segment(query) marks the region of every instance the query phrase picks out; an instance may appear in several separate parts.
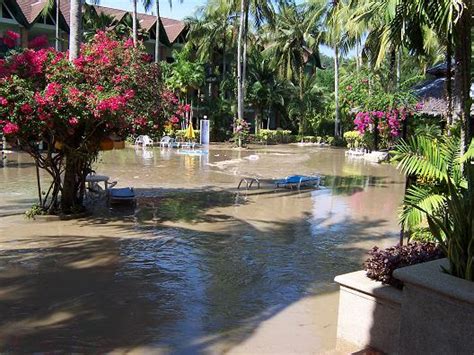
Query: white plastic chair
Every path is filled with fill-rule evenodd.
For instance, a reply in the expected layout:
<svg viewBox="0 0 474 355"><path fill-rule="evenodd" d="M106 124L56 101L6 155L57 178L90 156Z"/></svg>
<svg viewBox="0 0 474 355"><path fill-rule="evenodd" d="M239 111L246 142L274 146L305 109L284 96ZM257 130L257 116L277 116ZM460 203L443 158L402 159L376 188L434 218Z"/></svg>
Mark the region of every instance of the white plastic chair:
<svg viewBox="0 0 474 355"><path fill-rule="evenodd" d="M160 143L160 147L169 147L169 145L173 140L172 138L168 136L165 136L161 138Z"/></svg>
<svg viewBox="0 0 474 355"><path fill-rule="evenodd" d="M144 137L143 135L142 147L151 146L155 145L154 144L153 140L148 136L146 134Z"/></svg>
<svg viewBox="0 0 474 355"><path fill-rule="evenodd" d="M139 135L135 140L135 146L138 146L143 144L143 137L144 137L143 135Z"/></svg>

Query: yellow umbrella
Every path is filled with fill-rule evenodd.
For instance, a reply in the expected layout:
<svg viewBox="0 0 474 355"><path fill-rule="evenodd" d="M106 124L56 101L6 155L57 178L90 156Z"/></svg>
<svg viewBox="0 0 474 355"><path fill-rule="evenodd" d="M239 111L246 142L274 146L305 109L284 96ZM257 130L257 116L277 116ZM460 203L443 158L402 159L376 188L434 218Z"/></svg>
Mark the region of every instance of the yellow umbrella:
<svg viewBox="0 0 474 355"><path fill-rule="evenodd" d="M194 131L192 123L190 123L187 128L184 135L185 138L191 140L191 139L195 139L195 131Z"/></svg>

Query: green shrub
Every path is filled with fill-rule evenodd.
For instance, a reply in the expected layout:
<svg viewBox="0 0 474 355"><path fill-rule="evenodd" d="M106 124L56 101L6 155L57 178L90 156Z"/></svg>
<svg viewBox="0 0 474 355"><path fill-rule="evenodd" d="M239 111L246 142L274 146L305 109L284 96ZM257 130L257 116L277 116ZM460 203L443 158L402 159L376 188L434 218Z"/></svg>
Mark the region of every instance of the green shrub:
<svg viewBox="0 0 474 355"><path fill-rule="evenodd" d="M287 130L274 130L260 129L258 133L255 138L257 142L258 141L263 142L267 144L273 144L290 143L292 140L291 131Z"/></svg>
<svg viewBox="0 0 474 355"><path fill-rule="evenodd" d="M363 138L359 132L357 131L349 131L344 133L344 139L346 140L348 149L349 148L356 148L361 147Z"/></svg>

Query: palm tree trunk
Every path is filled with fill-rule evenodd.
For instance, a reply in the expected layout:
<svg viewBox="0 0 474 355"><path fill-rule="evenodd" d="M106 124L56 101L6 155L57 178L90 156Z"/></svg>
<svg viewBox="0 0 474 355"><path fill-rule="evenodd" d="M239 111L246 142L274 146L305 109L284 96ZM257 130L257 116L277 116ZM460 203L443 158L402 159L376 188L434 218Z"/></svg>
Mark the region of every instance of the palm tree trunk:
<svg viewBox="0 0 474 355"><path fill-rule="evenodd" d="M58 51L59 51L59 46L60 46L59 42L60 32L59 26L60 10L60 0L56 0L56 7L55 28L55 50Z"/></svg>
<svg viewBox="0 0 474 355"><path fill-rule="evenodd" d="M398 89L400 88L401 76L401 69L402 53L402 49L400 48L398 48L397 56L396 71L396 88Z"/></svg>
<svg viewBox="0 0 474 355"><path fill-rule="evenodd" d="M457 23L454 30L455 36L455 45L456 73L456 78L457 90L456 94L462 128L461 141L462 139L462 152L465 152L473 137L474 133L474 117L470 116L471 108L471 100L470 96L471 80L471 56L472 52L471 45L471 30L472 26L471 21L471 8L469 4L463 11L460 19Z"/></svg>
<svg viewBox="0 0 474 355"><path fill-rule="evenodd" d="M80 50L81 39L82 35L82 0L70 0L70 25L69 48L69 60L73 60L78 58Z"/></svg>
<svg viewBox="0 0 474 355"><path fill-rule="evenodd" d="M159 0L155 0L156 2L156 28L155 32L156 36L155 47L155 63L159 63L160 59L160 49L159 51L160 43L160 7Z"/></svg>
<svg viewBox="0 0 474 355"><path fill-rule="evenodd" d="M226 19L223 36L223 49L222 68L222 82L226 81L225 80L226 74L226 64L227 66L226 60L227 34L227 19Z"/></svg>
<svg viewBox="0 0 474 355"><path fill-rule="evenodd" d="M133 42L136 47L137 44L137 36L138 38L137 31L137 0L133 0L133 5L132 22L133 38Z"/></svg>
<svg viewBox="0 0 474 355"><path fill-rule="evenodd" d="M237 115L239 120L243 119L243 112L244 114L243 107L244 103L243 99L243 92L242 61L242 57L244 34L244 25L245 23L244 14L246 6L246 0L241 0L240 23L239 27L237 55L237 88L238 110Z"/></svg>
<svg viewBox="0 0 474 355"><path fill-rule="evenodd" d="M340 136L340 118L339 97L339 50L337 44L335 47L334 66L335 64L335 133L335 137L339 138Z"/></svg>
<svg viewBox="0 0 474 355"><path fill-rule="evenodd" d="M247 66L247 62L248 40L248 21L249 9L249 5L247 2L247 7L246 5L244 20L245 18L244 27L244 38L242 66L243 66L242 73L242 87L243 97L245 100L246 92L246 82Z"/></svg>
<svg viewBox="0 0 474 355"><path fill-rule="evenodd" d="M446 53L447 71L446 82L447 106L447 134L450 135L451 133L450 127L452 126L453 122L453 96L452 73L452 65L453 51L452 42L453 38L452 37L452 33L449 32L446 45Z"/></svg>
<svg viewBox="0 0 474 355"><path fill-rule="evenodd" d="M299 94L300 104L303 105L304 95L303 83L304 79L304 63L305 62L301 61L301 65L299 69ZM301 142L303 142L304 131L305 121L305 116L306 112L301 112L300 120L299 125L299 134L301 137ZM304 58L301 54L301 60Z"/></svg>
<svg viewBox="0 0 474 355"><path fill-rule="evenodd" d="M360 45L359 41L356 41L356 69L358 73L360 70Z"/></svg>

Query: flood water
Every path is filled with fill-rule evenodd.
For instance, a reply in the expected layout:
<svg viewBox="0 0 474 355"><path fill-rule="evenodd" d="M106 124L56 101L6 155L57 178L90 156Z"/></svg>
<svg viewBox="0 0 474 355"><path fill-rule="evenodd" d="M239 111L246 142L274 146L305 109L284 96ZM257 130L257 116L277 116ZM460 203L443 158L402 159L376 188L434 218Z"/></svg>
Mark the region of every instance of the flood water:
<svg viewBox="0 0 474 355"><path fill-rule="evenodd" d="M360 269L367 250L374 245L385 246L397 243L398 231L396 216L404 191L404 179L392 166L371 164L345 158L343 150L289 146L276 146L237 151L215 146L204 155L178 154L176 150L153 148L145 151L129 149L102 153L95 170L118 182L118 187L133 186L138 197L136 207L108 208L102 200L94 199L90 204L92 216L74 221L26 220L21 213L33 203L37 195L35 168L26 155L10 154L8 166L0 170L0 352L20 353L38 351L92 353L114 352L171 353L320 353L333 349L336 343L337 287L332 280L336 275ZM279 178L294 174L316 174L323 175L324 186L319 189L296 191L263 187L259 190L235 190L242 177Z"/></svg>

